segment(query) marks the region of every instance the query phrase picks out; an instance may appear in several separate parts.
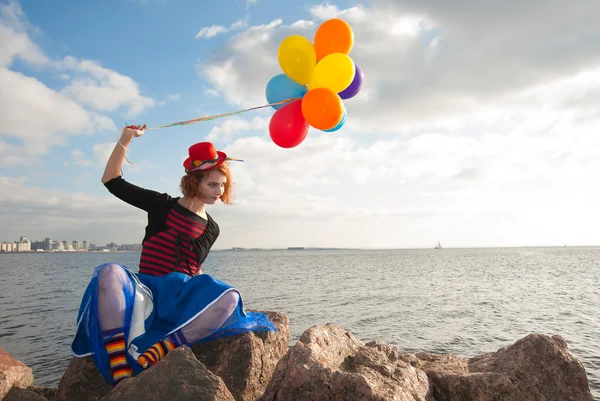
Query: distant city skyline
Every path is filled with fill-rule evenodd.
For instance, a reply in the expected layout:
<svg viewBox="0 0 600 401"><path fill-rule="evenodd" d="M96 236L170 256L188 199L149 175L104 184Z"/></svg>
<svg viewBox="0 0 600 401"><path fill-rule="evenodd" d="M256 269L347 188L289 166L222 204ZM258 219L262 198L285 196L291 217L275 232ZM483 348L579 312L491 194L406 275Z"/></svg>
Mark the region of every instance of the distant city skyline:
<svg viewBox="0 0 600 401"><path fill-rule="evenodd" d="M43 240L36 240L32 241L22 235L19 240L11 241L0 241L0 252L18 252L41 251L84 251L103 250L105 249L113 251L120 250L141 250L142 243L126 244L119 244L112 242L99 246L84 240L80 243L77 239L70 242L65 240L54 240L46 236Z"/></svg>
<svg viewBox="0 0 600 401"><path fill-rule="evenodd" d="M556 247L599 247L600 244L545 244L531 245L527 244L510 246L467 246L441 247L441 240L431 246L417 247L397 247L393 248L377 247L331 247L309 246L290 246L268 247L252 247L234 246L225 248L217 247L212 247L214 251L233 250L299 250L303 249L307 250L330 249L408 249L444 249L448 248L452 249L467 248L515 248ZM142 243L122 243L110 242L101 245L83 240L80 244L77 239L70 242L65 240L59 241L47 237L43 240L31 241L26 237L22 236L18 240L12 241L0 241L0 251L6 251L5 245L9 243L16 244L24 239L29 240L32 244L36 243L40 250L48 251L55 250L63 251L63 248L54 248L44 245L45 243L56 244L62 243L64 248L65 243L69 244L66 250L80 251L85 249L98 251L102 250L119 251L117 250L132 251L141 251ZM81 246L78 250L75 245L76 243ZM32 251L37 249L32 247Z"/></svg>

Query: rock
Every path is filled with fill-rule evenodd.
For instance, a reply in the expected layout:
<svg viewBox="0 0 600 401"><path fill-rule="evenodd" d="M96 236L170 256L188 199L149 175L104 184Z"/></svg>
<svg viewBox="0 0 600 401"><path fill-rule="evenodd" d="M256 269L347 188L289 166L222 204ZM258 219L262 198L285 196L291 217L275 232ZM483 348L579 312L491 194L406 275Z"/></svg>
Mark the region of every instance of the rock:
<svg viewBox="0 0 600 401"><path fill-rule="evenodd" d="M8 393L6 397L5 397L3 401L48 401L48 399L34 391L29 389L22 389L17 387L13 387Z"/></svg>
<svg viewBox="0 0 600 401"><path fill-rule="evenodd" d="M194 354L210 371L222 379L232 394L236 401L255 401L262 395L270 380L278 362L288 350L290 334L289 327L289 319L285 315L275 312L265 312L277 329L277 332L263 332L245 333L192 347Z"/></svg>
<svg viewBox="0 0 600 401"><path fill-rule="evenodd" d="M104 381L91 358L73 358L60 382L55 401L126 400L184 400L189 399L235 401L385 401L593 401L584 367L568 350L567 344L562 337L533 334L497 351L471 358L449 355L417 352L399 354L396 346L376 341L365 344L337 325L314 326L307 330L293 347L289 347L289 322L286 316L273 312L266 312L279 331L246 333L189 348L184 346L172 351L155 366L113 388ZM28 388L26 392L16 387L11 391L9 400L44 400L32 392L52 399L52 389ZM19 385L26 388L32 381L31 372L25 365L9 357L12 364L22 370Z"/></svg>
<svg viewBox="0 0 600 401"><path fill-rule="evenodd" d="M532 334L511 345L494 352L468 359L452 356L423 353L405 354L399 356L412 365L425 371L432 383L432 393L437 401L459 400L464 401L535 401L539 400L550 401L593 401L586 373L582 364L568 352L567 344L562 337Z"/></svg>
<svg viewBox="0 0 600 401"><path fill-rule="evenodd" d="M424 371L417 369L400 359L397 347L392 345L377 341L368 343L357 352L354 357L349 357L346 363L346 369L351 372L360 374L365 377L371 388L369 393L374 394L368 399L383 400L414 400L433 401L430 392L429 381Z"/></svg>
<svg viewBox="0 0 600 401"><path fill-rule="evenodd" d="M295 346L291 348L278 364L272 380L260 401L317 401L321 400L334 401L381 401L386 400L409 401L434 401L429 395L429 383L425 373L399 358L397 348L388 344L372 342L365 346L355 337L338 326L331 324L323 326L314 326L305 332Z"/></svg>
<svg viewBox="0 0 600 401"><path fill-rule="evenodd" d="M221 377L237 400L252 401L260 397L267 385L278 361L287 352L289 341L289 321L286 315L275 312L265 312L277 328L277 332L266 332L246 333L222 339L193 347L198 359L203 362L210 371ZM97 369L91 357L79 358L74 357L67 368L59 384L55 401L94 401L100 399L112 390L112 386L108 385Z"/></svg>
<svg viewBox="0 0 600 401"><path fill-rule="evenodd" d="M31 386L33 383L33 377L32 370L22 362L15 359L6 351L0 346L0 400L2 400L13 387L24 388Z"/></svg>
<svg viewBox="0 0 600 401"><path fill-rule="evenodd" d="M187 400L202 401L234 401L233 397L221 379L212 373L200 362L196 359L191 349L184 345L170 352L157 364L134 377L126 380L117 385L111 393L104 397L101 401L118 401L122 400L135 401L153 401L172 400L183 401Z"/></svg>
<svg viewBox="0 0 600 401"><path fill-rule="evenodd" d="M52 388L37 386L31 386L33 387L28 387L27 390L35 392L45 398L53 401L57 392L57 388Z"/></svg>
<svg viewBox="0 0 600 401"><path fill-rule="evenodd" d="M104 378L96 367L92 358L88 356L83 358L77 357L72 358L64 374L59 383L56 395L56 401L96 401L100 399L111 391L113 387L109 384L107 384Z"/></svg>

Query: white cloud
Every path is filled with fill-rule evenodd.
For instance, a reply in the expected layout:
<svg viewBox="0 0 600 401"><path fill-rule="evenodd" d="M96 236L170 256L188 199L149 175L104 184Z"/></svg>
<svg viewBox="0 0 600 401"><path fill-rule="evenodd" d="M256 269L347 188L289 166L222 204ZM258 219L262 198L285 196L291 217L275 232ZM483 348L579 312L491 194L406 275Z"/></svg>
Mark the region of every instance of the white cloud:
<svg viewBox="0 0 600 401"><path fill-rule="evenodd" d="M143 170L147 170L155 168L158 165L154 162L146 159L138 159L135 153L130 150L134 146L135 140L128 148L126 155L129 160L132 164L130 164L125 160L123 164L123 170L128 172L137 173ZM118 137L113 140L108 142L94 144L92 148L92 158L93 164L99 167L104 167L117 143Z"/></svg>
<svg viewBox="0 0 600 401"><path fill-rule="evenodd" d="M15 138L13 142L2 141L1 154L11 152L12 156L3 158L2 165L15 167L25 160L32 160L35 156L47 153L54 145L66 145L70 136L117 130L112 120L102 113L122 108L130 115L136 115L146 108L154 106L155 101L140 94L138 84L130 78L101 66L97 62L67 57L61 60L51 60L31 38L39 30L28 22L19 4L12 1L6 4L0 4L0 36L4 45L0 49L0 138ZM47 70L68 84L61 90L51 89L38 79L9 69L16 60L20 60L27 66L40 70ZM43 164L44 159L34 159Z"/></svg>
<svg viewBox="0 0 600 401"><path fill-rule="evenodd" d="M518 132L510 135L454 136L435 134L421 135L407 140L397 139L376 141L369 146L342 136L312 132L303 144L295 149L279 149L267 139L255 137L238 139L224 149L228 155L245 159L244 163L231 163L238 206L219 209L220 222L234 231L223 238L219 246L285 246L295 241L308 246L425 246L434 232L442 238L452 238L452 246L493 245L555 244L561 241L592 243L600 238L585 222L600 216L594 202L600 201L600 192L588 182L595 182L600 163L592 154L600 148L600 138L583 132L574 139L568 131L549 139L543 136L523 138ZM261 227L261 238L254 237L240 226ZM590 132L600 128L598 123Z"/></svg>
<svg viewBox="0 0 600 401"><path fill-rule="evenodd" d="M79 149L73 149L71 152L71 154L72 158L77 160L85 157L85 154Z"/></svg>
<svg viewBox="0 0 600 401"><path fill-rule="evenodd" d="M203 38L211 38L219 34L224 33L229 31L226 27L218 25L211 25L213 26L203 27L195 36L196 39Z"/></svg>
<svg viewBox="0 0 600 401"><path fill-rule="evenodd" d="M226 148L227 153L246 160L243 170L252 186L265 177L270 181L277 182L279 190L284 190L288 187L305 190L319 183L353 185L388 183L412 185L425 184L430 182L457 188L475 185L483 185L487 182L518 182L565 183L592 180L600 166L600 161L594 161L593 155L600 146L600 137L592 134L600 127L600 120L595 125L584 128L574 137L569 124L556 124L554 128L557 132L551 136L543 135L529 136L519 130L508 133L490 133L475 137L467 135L422 134L408 139L393 139L381 140L366 144L344 136L324 133L311 129L307 138L299 147L291 149L282 149L271 143L270 139L254 137L238 139Z"/></svg>
<svg viewBox="0 0 600 401"><path fill-rule="evenodd" d="M112 152L116 145L116 141L111 141L111 142L95 144L92 149L93 151L93 159L97 161L99 164L104 165L108 160ZM129 151L128 156L131 155Z"/></svg>
<svg viewBox="0 0 600 401"><path fill-rule="evenodd" d="M101 66L96 62L89 60L78 60L72 57L66 57L60 64L66 69L77 72L77 76L63 89L63 93L86 105L91 106L94 110L105 112L114 111L122 107L127 108L127 116L134 117L146 109L156 106L155 100L140 94L138 85L133 79Z"/></svg>
<svg viewBox="0 0 600 401"><path fill-rule="evenodd" d="M85 160L81 159L83 160L76 160L74 164L78 166L90 166L92 165L92 161L90 160Z"/></svg>
<svg viewBox="0 0 600 401"><path fill-rule="evenodd" d="M0 166L5 167L21 167L25 165L41 165L41 159L25 152L23 148L18 146L13 145L5 141L0 137Z"/></svg>
<svg viewBox="0 0 600 401"><path fill-rule="evenodd" d="M249 120L239 117L232 117L225 120L218 125L212 128L206 139L210 141L231 139L234 135L239 137L242 133L261 131L266 132L269 122L269 118L259 117L255 117Z"/></svg>
<svg viewBox="0 0 600 401"><path fill-rule="evenodd" d="M9 136L21 138L25 143L24 152L32 154L41 154L47 152L52 145L65 144L65 138L71 135L88 135L98 131L115 129L113 122L107 117L87 111L78 104L62 94L52 90L36 79L7 69L0 68L1 93L0 108L0 133Z"/></svg>
<svg viewBox="0 0 600 401"><path fill-rule="evenodd" d="M141 242L140 236L146 221L146 212L132 212L132 208L108 193L104 196L93 196L83 193L68 193L35 187L28 183L26 179L0 176L0 191L3 195L0 200L0 218L4 222L0 227L0 237L5 241L15 238L14 227L18 227L19 232L23 233L32 240L41 239L47 236L56 239L79 239L102 243L107 237L124 243L136 238ZM36 219L31 219L31 210L36 210Z"/></svg>
<svg viewBox="0 0 600 401"><path fill-rule="evenodd" d="M0 48L0 67L7 67L13 62L14 58L19 58L25 62L37 66L46 66L50 61L40 48L30 40L27 31L29 25L19 4L15 1L11 1L5 4L0 4L0 37L2 40L2 45Z"/></svg>
<svg viewBox="0 0 600 401"><path fill-rule="evenodd" d="M531 19L518 18L513 29L511 19L503 20L487 10L490 5L473 10L458 8L463 13L455 20L456 10L430 2L397 5L393 1L378 3L371 8L357 7L342 10L328 3L309 8L316 21L301 20L285 26L280 20L250 28L234 36L219 51L215 51L208 60L197 65L198 70L229 103L242 106L251 106L264 103L264 88L271 77L281 72L277 59L277 49L284 37L298 33L312 40L319 24L325 19L339 17L349 21L355 33L355 44L351 56L365 72L365 84L361 94L345 102L349 113L348 128L354 131L371 132L411 133L416 129L452 129L454 121L463 121L484 110L494 109L515 93L600 65L600 59L593 47L600 35L600 28L593 21L600 3L586 0L575 8L565 4L556 5L563 13L574 17L558 33L558 13L549 8L537 8L520 3L511 5L510 15L531 15ZM531 40L527 21L535 21L535 40ZM487 18L494 20L489 24L480 23ZM477 22L470 17L474 12Z"/></svg>
<svg viewBox="0 0 600 401"><path fill-rule="evenodd" d="M326 3L323 4L317 5L310 7L309 12L318 20L323 21L334 18L339 18L345 20L350 23L355 23L364 21L367 18L368 14L367 10L363 6L352 7L341 11L337 6Z"/></svg>
<svg viewBox="0 0 600 401"><path fill-rule="evenodd" d="M205 38L209 39L221 34L227 33L233 31L238 30L246 26L245 20L237 20L228 27L223 26L219 25L212 25L207 27L203 27L195 36L196 39Z"/></svg>

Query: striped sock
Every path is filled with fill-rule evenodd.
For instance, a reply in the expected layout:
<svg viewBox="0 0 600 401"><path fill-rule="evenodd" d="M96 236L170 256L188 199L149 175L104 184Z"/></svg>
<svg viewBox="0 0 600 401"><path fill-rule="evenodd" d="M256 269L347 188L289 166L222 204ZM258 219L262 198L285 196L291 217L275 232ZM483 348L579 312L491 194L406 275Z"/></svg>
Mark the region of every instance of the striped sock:
<svg viewBox="0 0 600 401"><path fill-rule="evenodd" d="M115 386L123 380L132 377L132 369L127 362L125 350L126 344L124 332L120 329L113 335L104 336L104 344L109 357L109 361L113 376L114 384Z"/></svg>
<svg viewBox="0 0 600 401"><path fill-rule="evenodd" d="M182 331L177 331L149 348L141 355L138 358L138 362L144 369L157 363L170 351L185 343L185 338L181 332Z"/></svg>

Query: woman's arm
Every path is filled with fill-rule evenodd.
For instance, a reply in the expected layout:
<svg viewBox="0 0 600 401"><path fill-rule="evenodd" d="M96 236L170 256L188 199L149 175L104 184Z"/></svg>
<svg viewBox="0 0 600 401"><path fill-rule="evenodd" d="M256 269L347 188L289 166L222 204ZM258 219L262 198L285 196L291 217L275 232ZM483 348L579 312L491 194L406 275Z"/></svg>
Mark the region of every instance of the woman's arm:
<svg viewBox="0 0 600 401"><path fill-rule="evenodd" d="M109 191L115 196L129 204L144 210L149 211L158 205L170 200L170 196L165 193L162 194L155 191L139 187L124 180L121 176L121 172L123 161L125 157L125 147L129 146L133 138L141 136L144 132L146 125L141 125L124 128L121 137L115 147L108 161L102 178L102 182Z"/></svg>
<svg viewBox="0 0 600 401"><path fill-rule="evenodd" d="M130 144L134 137L140 137L144 132L146 125L141 126L133 126L124 128L118 143L115 146L109 158L103 175L101 180L103 184L121 175L122 167L126 152L126 149Z"/></svg>

